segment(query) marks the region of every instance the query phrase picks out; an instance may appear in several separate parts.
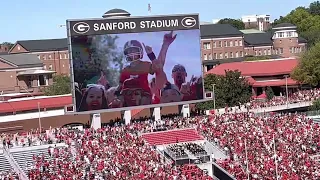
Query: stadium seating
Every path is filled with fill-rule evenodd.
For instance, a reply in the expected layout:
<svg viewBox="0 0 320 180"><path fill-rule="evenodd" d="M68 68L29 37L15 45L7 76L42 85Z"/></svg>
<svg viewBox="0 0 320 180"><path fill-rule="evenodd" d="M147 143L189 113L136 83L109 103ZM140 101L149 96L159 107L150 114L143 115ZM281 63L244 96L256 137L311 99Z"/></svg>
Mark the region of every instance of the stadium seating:
<svg viewBox="0 0 320 180"><path fill-rule="evenodd" d="M204 138L198 134L198 132L194 129L184 129L182 130L173 130L161 132L159 132L144 134L141 136L151 145L158 145L171 144L179 142L186 142L199 140L203 140Z"/></svg>
<svg viewBox="0 0 320 180"><path fill-rule="evenodd" d="M2 152L0 152L0 172L5 172L10 170L11 168L11 166L9 162L6 158Z"/></svg>

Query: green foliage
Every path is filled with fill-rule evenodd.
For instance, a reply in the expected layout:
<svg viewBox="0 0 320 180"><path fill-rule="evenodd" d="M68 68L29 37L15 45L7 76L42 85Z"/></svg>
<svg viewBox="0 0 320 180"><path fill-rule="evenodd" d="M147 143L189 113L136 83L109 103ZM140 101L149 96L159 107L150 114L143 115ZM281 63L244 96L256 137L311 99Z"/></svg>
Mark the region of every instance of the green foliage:
<svg viewBox="0 0 320 180"><path fill-rule="evenodd" d="M4 42L0 44L5 45L7 45L9 48L10 50L14 44L9 42Z"/></svg>
<svg viewBox="0 0 320 180"><path fill-rule="evenodd" d="M97 83L91 81L100 77L101 70L103 71L108 81L111 86L117 86L119 80L120 72L123 68L125 64L125 60L123 57L122 49L117 46L116 41L119 38L116 36L105 35L103 36L97 36L91 40L91 44L89 48L91 52L91 59L92 63L87 63L83 69L77 68L79 69L74 69L75 78L75 82L78 82L80 86L85 86L90 83ZM85 59L87 58L82 58ZM88 60L83 60L86 61Z"/></svg>
<svg viewBox="0 0 320 180"><path fill-rule="evenodd" d="M48 87L44 90L45 95L50 96L58 95L69 94L71 93L71 84L70 77L63 75L56 75L54 76L53 77L53 84Z"/></svg>
<svg viewBox="0 0 320 180"><path fill-rule="evenodd" d="M311 85L312 86L319 86L320 78L320 42L319 42L314 45L314 46L310 48L305 52L303 53L301 57L298 65L293 71L291 74L291 77L296 80L302 83Z"/></svg>
<svg viewBox="0 0 320 180"><path fill-rule="evenodd" d="M280 16L280 18L275 20L273 24L273 26L274 26L281 23L291 23L297 26L297 29L300 36L304 38L308 41L308 45L312 46L313 45L320 39L320 6L319 1L314 1L316 2L311 3L308 8L302 7L298 7L287 15L283 17Z"/></svg>
<svg viewBox="0 0 320 180"><path fill-rule="evenodd" d="M274 97L274 93L272 88L271 87L267 87L266 92L267 99L270 100Z"/></svg>
<svg viewBox="0 0 320 180"><path fill-rule="evenodd" d="M208 91L212 91L213 89L213 84L215 84L215 94L214 94L216 102L216 108L222 108L226 106L233 107L231 106L239 105L239 101L241 103L245 103L249 101L251 96L251 91L248 83L247 80L241 77L241 73L238 71L226 71L226 72L225 76L216 75L212 74L209 74L204 77L204 85L206 90ZM212 109L214 108L213 101L206 101L208 102L199 103L195 106L198 108L204 110Z"/></svg>
<svg viewBox="0 0 320 180"><path fill-rule="evenodd" d="M320 15L320 2L318 1L316 1L310 4L308 10L310 14L315 15Z"/></svg>
<svg viewBox="0 0 320 180"><path fill-rule="evenodd" d="M316 99L318 100L314 100L312 104L312 106L310 106L310 110L312 111L316 111L320 110L320 99Z"/></svg>
<svg viewBox="0 0 320 180"><path fill-rule="evenodd" d="M224 18L224 19L219 20L218 23L221 24L229 24L238 29L241 30L245 29L245 24L239 19Z"/></svg>
<svg viewBox="0 0 320 180"><path fill-rule="evenodd" d="M253 61L262 60L273 59L273 57L269 55L265 55L267 56L247 56L245 57L245 61Z"/></svg>

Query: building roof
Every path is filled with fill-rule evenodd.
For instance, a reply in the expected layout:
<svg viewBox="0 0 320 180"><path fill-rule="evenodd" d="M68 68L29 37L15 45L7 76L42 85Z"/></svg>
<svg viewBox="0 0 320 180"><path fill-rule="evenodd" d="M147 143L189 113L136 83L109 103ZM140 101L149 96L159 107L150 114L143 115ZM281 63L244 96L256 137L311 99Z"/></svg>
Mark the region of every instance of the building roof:
<svg viewBox="0 0 320 180"><path fill-rule="evenodd" d="M54 71L40 69L36 69L38 70L28 70L17 73L18 76L23 75L32 75L47 74L52 74L56 72Z"/></svg>
<svg viewBox="0 0 320 180"><path fill-rule="evenodd" d="M50 39L32 40L27 40L17 41L16 44L18 44L22 46L25 49L30 52L38 52L53 51L66 50L68 49L68 45L67 38L62 38L64 39Z"/></svg>
<svg viewBox="0 0 320 180"><path fill-rule="evenodd" d="M243 33L246 34L259 33L263 33L263 32L256 29L245 29L243 30L239 30Z"/></svg>
<svg viewBox="0 0 320 180"><path fill-rule="evenodd" d="M243 62L227 63L219 65L212 69L207 72L206 74L210 74L225 75L225 71L228 70L237 70L241 72L242 76L272 76L277 75L290 74L293 69L297 66L298 62L298 60L293 58L285 58L283 59L268 60L260 61L249 61Z"/></svg>
<svg viewBox="0 0 320 180"><path fill-rule="evenodd" d="M293 24L289 23L281 23L273 27L275 28L279 28L292 27L297 27Z"/></svg>
<svg viewBox="0 0 320 180"><path fill-rule="evenodd" d="M8 62L10 64L12 64L20 68L41 67L43 67L43 63L38 59L37 55L29 54L9 54L5 55L0 55L0 59L1 59Z"/></svg>
<svg viewBox="0 0 320 180"><path fill-rule="evenodd" d="M212 38L229 37L242 37L243 33L236 28L229 24L204 24L200 26L201 38Z"/></svg>
<svg viewBox="0 0 320 180"><path fill-rule="evenodd" d="M37 110L38 108L38 101L40 104L40 108L63 108L68 105L72 104L72 98L69 94L68 96L60 96L40 98L29 98L24 100L14 99L4 102L0 102L0 113L18 112L25 111Z"/></svg>
<svg viewBox="0 0 320 180"><path fill-rule="evenodd" d="M289 77L288 79L287 77L287 83L285 78L283 79L274 80L262 81L256 81L253 83L252 84L253 87L259 87L276 86L285 86L287 84L288 86L297 85L298 83L298 82L294 80Z"/></svg>
<svg viewBox="0 0 320 180"><path fill-rule="evenodd" d="M244 34L244 39L246 47L247 46L269 46L273 45L272 36L273 35L269 32L262 32L258 33Z"/></svg>
<svg viewBox="0 0 320 180"><path fill-rule="evenodd" d="M102 17L105 18L115 16L128 16L132 15L128 12L122 9L120 9L114 8L116 9L112 9L104 13Z"/></svg>
<svg viewBox="0 0 320 180"><path fill-rule="evenodd" d="M299 36L298 38L298 42L301 43L307 43L307 40L302 37Z"/></svg>

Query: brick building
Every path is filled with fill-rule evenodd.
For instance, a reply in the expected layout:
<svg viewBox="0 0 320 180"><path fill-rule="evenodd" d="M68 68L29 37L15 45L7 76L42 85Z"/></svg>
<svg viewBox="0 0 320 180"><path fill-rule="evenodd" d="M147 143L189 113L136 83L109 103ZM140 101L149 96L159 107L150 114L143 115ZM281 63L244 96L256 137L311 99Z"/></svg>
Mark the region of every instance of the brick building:
<svg viewBox="0 0 320 180"><path fill-rule="evenodd" d="M296 28L293 24L285 23L275 26L270 32L265 32L253 30L245 30L241 31L228 24L209 24L201 25L201 44L203 67L205 73L216 65L223 63L244 61L247 56L270 56L274 58L282 58L298 56L301 52L305 50L307 41L298 35Z"/></svg>
<svg viewBox="0 0 320 180"><path fill-rule="evenodd" d="M70 75L69 64L68 44L66 38L62 38L64 39L53 39L33 40L29 40L17 41L14 45L9 51L8 53L11 54L33 54L37 56L39 60L43 63L44 67L42 67L46 70L54 71L58 74Z"/></svg>
<svg viewBox="0 0 320 180"><path fill-rule="evenodd" d="M41 89L51 84L52 84L52 75L55 71L50 71L43 69L43 63L38 59L36 55L30 54L7 54L3 55L0 55L0 94L13 93L40 93Z"/></svg>
<svg viewBox="0 0 320 180"><path fill-rule="evenodd" d="M242 16L241 19L244 24L246 29L257 29L261 31L267 31L270 27L271 26L270 21L270 15L250 15L246 16Z"/></svg>

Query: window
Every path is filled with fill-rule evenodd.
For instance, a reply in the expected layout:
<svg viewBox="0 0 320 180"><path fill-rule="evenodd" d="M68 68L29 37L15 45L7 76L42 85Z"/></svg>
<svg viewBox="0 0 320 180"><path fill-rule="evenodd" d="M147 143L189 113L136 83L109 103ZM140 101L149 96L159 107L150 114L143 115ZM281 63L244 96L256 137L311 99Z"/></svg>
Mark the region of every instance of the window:
<svg viewBox="0 0 320 180"><path fill-rule="evenodd" d="M205 43L203 43L203 48L206 49L211 49L211 44L207 42Z"/></svg>
<svg viewBox="0 0 320 180"><path fill-rule="evenodd" d="M214 57L213 55L214 59L218 59L217 54L218 53L214 53Z"/></svg>
<svg viewBox="0 0 320 180"><path fill-rule="evenodd" d="M290 39L290 42L292 42L292 39Z"/></svg>
<svg viewBox="0 0 320 180"><path fill-rule="evenodd" d="M292 37L292 34L294 33L290 32L287 32L287 37Z"/></svg>
<svg viewBox="0 0 320 180"><path fill-rule="evenodd" d="M50 55L49 54L48 59L52 59L52 55Z"/></svg>
<svg viewBox="0 0 320 180"><path fill-rule="evenodd" d="M264 49L264 55L267 55L267 51L268 50Z"/></svg>
<svg viewBox="0 0 320 180"><path fill-rule="evenodd" d="M233 52L230 52L230 58L233 58Z"/></svg>
<svg viewBox="0 0 320 180"><path fill-rule="evenodd" d="M33 81L32 80L31 76L27 76L26 79L26 84L28 88L31 88L32 86Z"/></svg>
<svg viewBox="0 0 320 180"><path fill-rule="evenodd" d="M44 68L45 71L47 68L45 64L43 68Z"/></svg>
<svg viewBox="0 0 320 180"><path fill-rule="evenodd" d="M216 42L213 42L213 47L216 48Z"/></svg>
<svg viewBox="0 0 320 180"><path fill-rule="evenodd" d="M289 49L289 53L293 53L294 52L293 47L290 47Z"/></svg>
<svg viewBox="0 0 320 180"><path fill-rule="evenodd" d="M278 49L276 49L275 52L275 54L278 54Z"/></svg>
<svg viewBox="0 0 320 180"><path fill-rule="evenodd" d="M59 59L63 59L62 56L62 54L59 54Z"/></svg>
<svg viewBox="0 0 320 180"><path fill-rule="evenodd" d="M223 59L223 54L221 52L219 55L219 59Z"/></svg>
<svg viewBox="0 0 320 180"><path fill-rule="evenodd" d="M228 57L228 53L226 51L225 55L225 59L229 58Z"/></svg>
<svg viewBox="0 0 320 180"><path fill-rule="evenodd" d="M38 86L43 86L48 85L48 79L46 75L39 75L38 78Z"/></svg>
<svg viewBox="0 0 320 180"><path fill-rule="evenodd" d="M282 40L279 41L281 45L282 41Z"/></svg>
<svg viewBox="0 0 320 180"><path fill-rule="evenodd" d="M283 48L279 48L279 54L283 54Z"/></svg>
<svg viewBox="0 0 320 180"><path fill-rule="evenodd" d="M249 55L248 54L248 52L245 52L245 56Z"/></svg>
<svg viewBox="0 0 320 180"><path fill-rule="evenodd" d="M235 41L235 46L238 46L238 41Z"/></svg>
<svg viewBox="0 0 320 180"><path fill-rule="evenodd" d="M43 60L46 60L46 55L43 55Z"/></svg>
<svg viewBox="0 0 320 180"><path fill-rule="evenodd" d="M255 50L255 56L259 55L258 54L257 50Z"/></svg>
<svg viewBox="0 0 320 180"><path fill-rule="evenodd" d="M228 42L226 41L224 41L224 47L228 47Z"/></svg>
<svg viewBox="0 0 320 180"><path fill-rule="evenodd" d="M242 40L239 40L239 46L242 46Z"/></svg>
<svg viewBox="0 0 320 180"><path fill-rule="evenodd" d="M212 60L212 54L210 52L208 58L210 60Z"/></svg>
<svg viewBox="0 0 320 180"><path fill-rule="evenodd" d="M49 69L48 67L49 70L53 70L53 65L49 65Z"/></svg>
<svg viewBox="0 0 320 180"><path fill-rule="evenodd" d="M299 47L299 52L302 52L302 47Z"/></svg>
<svg viewBox="0 0 320 180"><path fill-rule="evenodd" d="M17 48L19 50L22 48L18 45Z"/></svg>
<svg viewBox="0 0 320 180"><path fill-rule="evenodd" d="M204 60L209 60L207 58L207 54L204 54Z"/></svg>
<svg viewBox="0 0 320 180"><path fill-rule="evenodd" d="M240 57L243 57L243 51L240 51Z"/></svg>
<svg viewBox="0 0 320 180"><path fill-rule="evenodd" d="M37 55L38 59L40 60L41 59L40 55Z"/></svg>
<svg viewBox="0 0 320 180"><path fill-rule="evenodd" d="M278 34L278 37L284 37L284 32L280 32L276 34Z"/></svg>
<svg viewBox="0 0 320 180"><path fill-rule="evenodd" d="M221 41L218 41L218 47L222 47Z"/></svg>
<svg viewBox="0 0 320 180"><path fill-rule="evenodd" d="M69 54L64 54L64 59L68 59L67 55Z"/></svg>
<svg viewBox="0 0 320 180"><path fill-rule="evenodd" d="M236 56L237 59L239 56L239 55L237 51L235 56Z"/></svg>
<svg viewBox="0 0 320 180"><path fill-rule="evenodd" d="M262 51L260 50L259 49L259 54L257 55L261 56L262 55Z"/></svg>
<svg viewBox="0 0 320 180"><path fill-rule="evenodd" d="M271 49L268 49L268 55L271 55Z"/></svg>

